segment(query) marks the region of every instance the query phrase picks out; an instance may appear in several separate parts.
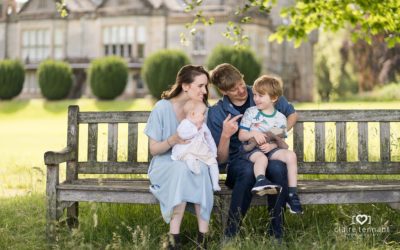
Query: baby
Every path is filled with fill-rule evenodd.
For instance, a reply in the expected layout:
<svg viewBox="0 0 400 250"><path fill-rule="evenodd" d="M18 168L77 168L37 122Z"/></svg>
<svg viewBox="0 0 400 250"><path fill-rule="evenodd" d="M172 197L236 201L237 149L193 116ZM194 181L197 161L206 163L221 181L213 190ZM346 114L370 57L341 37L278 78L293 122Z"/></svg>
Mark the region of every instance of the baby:
<svg viewBox="0 0 400 250"><path fill-rule="evenodd" d="M205 104L200 101L190 100L186 102L183 108L186 118L181 121L177 129L177 132L180 137L185 140L189 140L189 143L185 144L176 144L172 149L172 153L171 158L174 160L184 160L191 171L195 174L199 174L200 172L199 160L209 166L211 179L214 191L220 191L221 189L218 182L219 178L219 173L218 164L216 159L217 155L217 148L210 131L205 122L205 115L207 108Z"/></svg>

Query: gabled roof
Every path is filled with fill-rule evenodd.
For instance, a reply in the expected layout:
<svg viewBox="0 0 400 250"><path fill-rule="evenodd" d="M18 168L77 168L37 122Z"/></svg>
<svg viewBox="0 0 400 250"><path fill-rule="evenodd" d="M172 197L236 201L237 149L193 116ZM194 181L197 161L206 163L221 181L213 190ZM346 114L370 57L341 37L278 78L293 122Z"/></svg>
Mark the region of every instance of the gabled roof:
<svg viewBox="0 0 400 250"><path fill-rule="evenodd" d="M28 0L22 7L19 12L19 14L25 14L30 15L28 14L53 13L57 13L56 6L56 0L47 0L46 3L47 3L45 7L39 7L39 1L41 0ZM90 0L65 0L68 11L73 13L88 12L95 11L96 7L96 5Z"/></svg>
<svg viewBox="0 0 400 250"><path fill-rule="evenodd" d="M152 1L153 0L138 0L132 1L128 0L122 1L125 3L121 3L120 0L104 0L98 7L98 9L102 9L117 8L117 9L122 8L126 9L127 8L132 9L132 8L136 9L147 8L153 9L154 7Z"/></svg>
<svg viewBox="0 0 400 250"><path fill-rule="evenodd" d="M96 5L93 1L89 0L66 0L66 4L68 9L72 12L86 12L95 11L96 7Z"/></svg>

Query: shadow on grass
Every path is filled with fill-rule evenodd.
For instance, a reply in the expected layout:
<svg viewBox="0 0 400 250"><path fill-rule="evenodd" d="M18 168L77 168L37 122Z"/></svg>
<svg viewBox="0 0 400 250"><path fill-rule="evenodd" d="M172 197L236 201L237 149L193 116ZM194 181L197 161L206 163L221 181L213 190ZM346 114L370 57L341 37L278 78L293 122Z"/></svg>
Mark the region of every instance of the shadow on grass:
<svg viewBox="0 0 400 250"><path fill-rule="evenodd" d="M30 100L20 100L4 101L0 100L0 113L10 114L15 113L23 109L29 105Z"/></svg>
<svg viewBox="0 0 400 250"><path fill-rule="evenodd" d="M77 102L76 98L75 100L67 99L69 100L55 101L48 101L48 100L43 102L43 109L53 114L57 114L66 113L68 109L68 106L73 105L75 105Z"/></svg>

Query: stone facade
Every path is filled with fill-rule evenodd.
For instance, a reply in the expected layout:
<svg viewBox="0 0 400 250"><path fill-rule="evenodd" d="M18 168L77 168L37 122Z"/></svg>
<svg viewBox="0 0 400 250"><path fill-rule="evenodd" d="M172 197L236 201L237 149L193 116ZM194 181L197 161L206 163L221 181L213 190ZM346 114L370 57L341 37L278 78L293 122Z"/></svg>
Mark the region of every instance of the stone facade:
<svg viewBox="0 0 400 250"><path fill-rule="evenodd" d="M17 58L23 61L26 67L26 83L20 98L40 97L35 76L39 63L46 58L53 58L69 62L73 68L75 77L75 85L70 97L77 98L83 94L91 96L87 83L86 70L91 60L111 54L122 55L127 61L130 68L128 86L122 98L129 98L146 95L147 91L140 77L140 70L145 56L164 48L176 48L184 50L192 59L193 63L204 64L208 55L217 44L232 44L221 35L226 29L226 22L233 19L236 6L244 1L224 0L205 0L203 5L205 17L215 17L215 24L211 26L198 25L195 37L185 46L180 43L180 33L188 33L183 24L192 21L192 16L184 12L181 0L139 0L135 1L123 0L66 0L69 16L63 19L59 17L54 0L29 0L18 11L13 0L3 0L0 21L0 60L6 58ZM268 42L267 37L281 20L275 11L269 15L252 13L253 23L244 25L245 32L250 38L249 43L262 61L264 73L272 73L281 76L284 81L285 94L292 101L311 101L313 97L313 45L316 41L316 37L311 37L310 41L295 50L291 43L286 42L279 44Z"/></svg>

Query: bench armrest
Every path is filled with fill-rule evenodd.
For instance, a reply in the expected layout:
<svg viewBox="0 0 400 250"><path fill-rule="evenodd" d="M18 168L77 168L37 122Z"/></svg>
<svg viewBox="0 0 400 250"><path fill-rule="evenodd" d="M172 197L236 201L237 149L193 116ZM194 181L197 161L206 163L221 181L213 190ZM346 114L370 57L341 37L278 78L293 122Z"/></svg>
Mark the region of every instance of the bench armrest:
<svg viewBox="0 0 400 250"><path fill-rule="evenodd" d="M44 156L44 160L46 165L57 165L64 162L75 160L74 153L73 155L72 150L67 147L61 151L58 152L50 151L45 152Z"/></svg>

